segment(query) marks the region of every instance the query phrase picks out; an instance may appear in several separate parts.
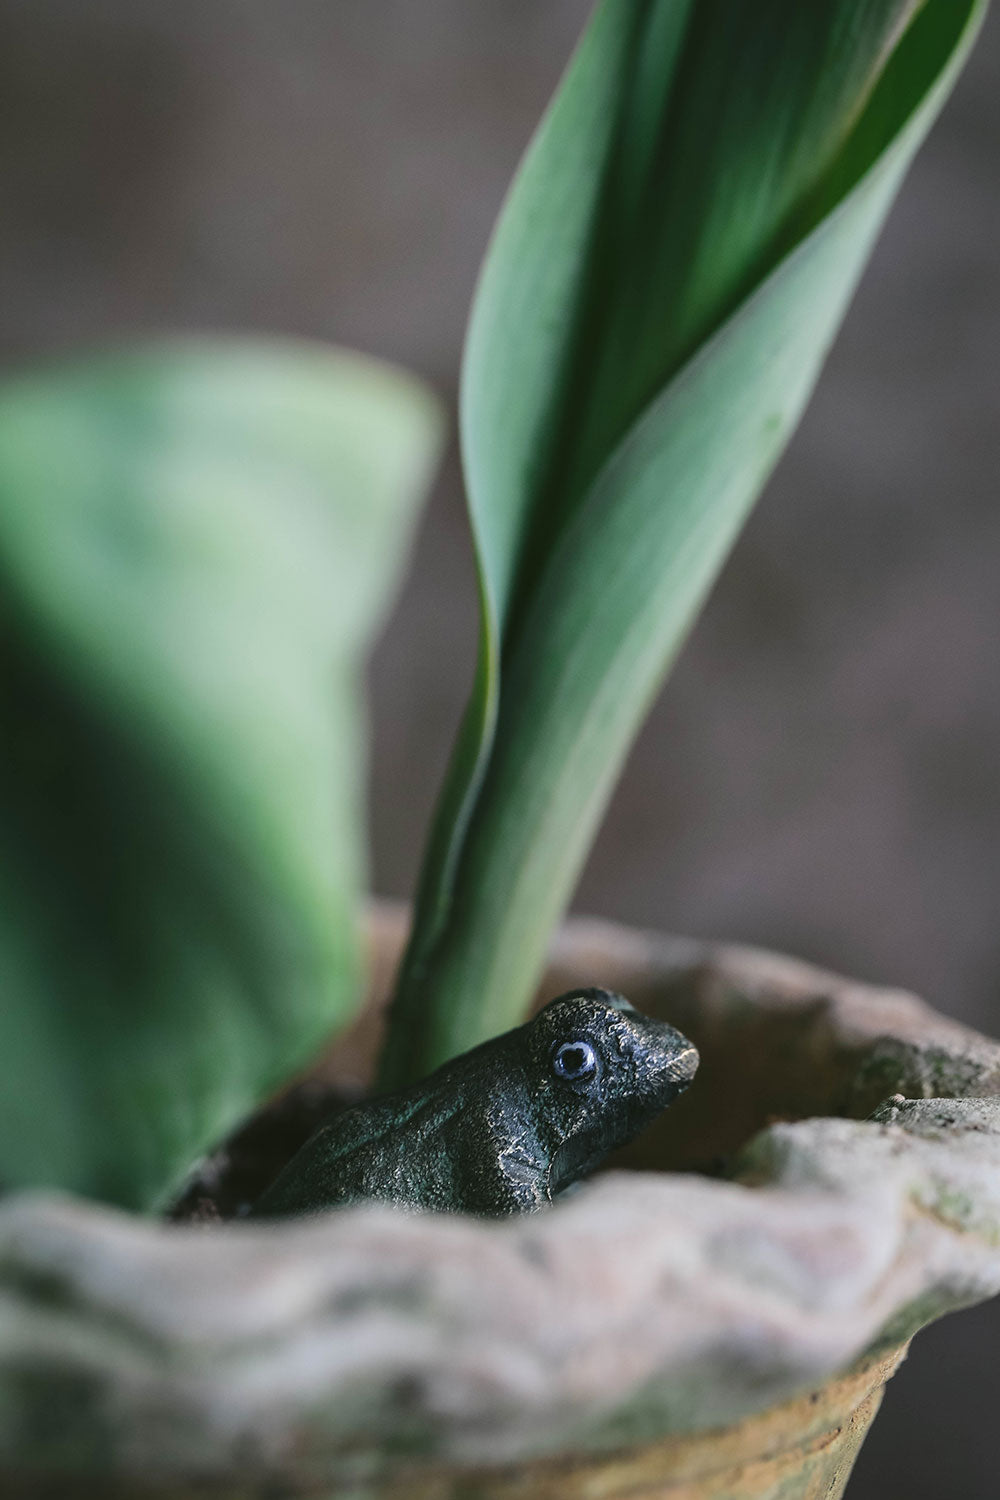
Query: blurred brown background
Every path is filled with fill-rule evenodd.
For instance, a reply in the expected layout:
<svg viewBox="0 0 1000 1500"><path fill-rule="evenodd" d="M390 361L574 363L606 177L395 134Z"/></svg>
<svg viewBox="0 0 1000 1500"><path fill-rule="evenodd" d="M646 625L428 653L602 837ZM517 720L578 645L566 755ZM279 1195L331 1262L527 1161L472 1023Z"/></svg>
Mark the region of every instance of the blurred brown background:
<svg viewBox="0 0 1000 1500"><path fill-rule="evenodd" d="M579 891L580 908L636 923L781 947L867 979L911 986L948 1012L1000 1033L1000 506L1000 356L1000 16L994 14L954 98L910 175L809 413L639 743ZM0 0L0 338L5 365L147 329L248 328L337 339L413 366L453 401L464 319L483 246L509 176L589 8L575 0ZM373 662L373 862L378 891L409 893L434 791L471 671L475 627L470 556L454 460L428 512L403 600ZM1000 1304L931 1329L895 1382L848 1492L852 1500L992 1500L997 1495Z"/></svg>

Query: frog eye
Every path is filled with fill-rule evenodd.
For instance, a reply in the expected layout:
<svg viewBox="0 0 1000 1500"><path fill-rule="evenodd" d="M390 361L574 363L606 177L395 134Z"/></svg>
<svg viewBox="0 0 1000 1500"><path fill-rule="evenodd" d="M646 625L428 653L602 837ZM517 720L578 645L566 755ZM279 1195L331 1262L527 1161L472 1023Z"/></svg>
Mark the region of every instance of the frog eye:
<svg viewBox="0 0 1000 1500"><path fill-rule="evenodd" d="M555 1051L552 1058L552 1069L557 1078L572 1082L579 1081L592 1076L597 1071L597 1057L593 1046L585 1040L579 1039L562 1043Z"/></svg>

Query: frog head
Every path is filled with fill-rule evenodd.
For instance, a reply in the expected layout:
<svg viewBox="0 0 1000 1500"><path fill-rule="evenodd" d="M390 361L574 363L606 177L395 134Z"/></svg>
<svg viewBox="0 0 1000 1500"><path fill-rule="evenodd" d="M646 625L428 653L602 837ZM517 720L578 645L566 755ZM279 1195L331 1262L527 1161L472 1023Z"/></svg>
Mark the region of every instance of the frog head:
<svg viewBox="0 0 1000 1500"><path fill-rule="evenodd" d="M551 1159L549 1187L552 1196L594 1168L607 1153L631 1140L690 1084L699 1063L698 1053L693 1044L671 1025L637 1011L622 996L598 987L570 991L549 1002L527 1027L528 1082L535 1128Z"/></svg>

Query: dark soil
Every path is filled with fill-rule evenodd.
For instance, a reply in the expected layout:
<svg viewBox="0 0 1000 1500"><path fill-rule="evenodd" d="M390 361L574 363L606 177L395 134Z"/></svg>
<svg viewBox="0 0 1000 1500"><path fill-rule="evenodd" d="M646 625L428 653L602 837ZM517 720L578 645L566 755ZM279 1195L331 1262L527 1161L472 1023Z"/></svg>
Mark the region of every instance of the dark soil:
<svg viewBox="0 0 1000 1500"><path fill-rule="evenodd" d="M245 1213L292 1156L327 1119L356 1103L359 1096L316 1080L308 1080L294 1086L255 1114L212 1153L200 1162L166 1216L173 1221L209 1223L238 1217Z"/></svg>

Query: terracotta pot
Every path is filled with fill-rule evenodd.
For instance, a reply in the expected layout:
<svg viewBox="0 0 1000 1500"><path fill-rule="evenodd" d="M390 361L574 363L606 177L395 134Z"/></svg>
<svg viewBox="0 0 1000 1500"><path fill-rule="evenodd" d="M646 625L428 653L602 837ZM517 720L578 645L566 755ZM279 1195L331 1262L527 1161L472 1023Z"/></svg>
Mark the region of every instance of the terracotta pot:
<svg viewBox="0 0 1000 1500"><path fill-rule="evenodd" d="M900 994L862 987L785 959L576 921L566 925L554 950L545 996L582 982L607 984L679 1025L702 1050L698 1084L610 1171L542 1215L500 1223L372 1208L347 1210L305 1224L185 1226L150 1223L56 1195L20 1194L0 1207L0 1493L13 1496L321 1497L462 1500L652 1499L795 1500L839 1496L882 1391L914 1331L934 1316L1000 1290L1000 1047ZM377 1038L379 1004L319 1065L312 1088L363 1083ZM383 907L372 918L377 994L383 993L402 937L403 914Z"/></svg>

